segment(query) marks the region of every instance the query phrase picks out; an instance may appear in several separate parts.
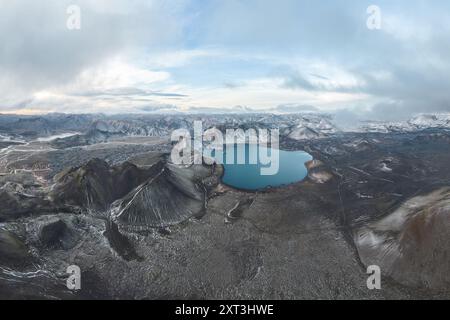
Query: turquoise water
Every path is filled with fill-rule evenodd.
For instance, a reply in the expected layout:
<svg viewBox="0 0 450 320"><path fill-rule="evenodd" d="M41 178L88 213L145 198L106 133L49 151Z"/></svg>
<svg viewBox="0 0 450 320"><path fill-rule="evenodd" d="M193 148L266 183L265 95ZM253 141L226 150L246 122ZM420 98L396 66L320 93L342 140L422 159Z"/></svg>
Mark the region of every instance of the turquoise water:
<svg viewBox="0 0 450 320"><path fill-rule="evenodd" d="M278 150L279 157L275 156L278 151L252 144L236 144L234 147L234 161L232 158L232 151L227 158L227 149L222 152L217 151L211 154L218 163L222 163L224 167L224 174L222 178L223 183L232 187L247 190L257 190L269 187L277 187L301 181L307 176L307 170L304 163L313 159L311 155L302 151L288 151ZM245 158L241 157L241 164L237 163L238 154L245 155ZM266 161L270 159L273 155L272 161ZM278 163L274 162L279 158Z"/></svg>

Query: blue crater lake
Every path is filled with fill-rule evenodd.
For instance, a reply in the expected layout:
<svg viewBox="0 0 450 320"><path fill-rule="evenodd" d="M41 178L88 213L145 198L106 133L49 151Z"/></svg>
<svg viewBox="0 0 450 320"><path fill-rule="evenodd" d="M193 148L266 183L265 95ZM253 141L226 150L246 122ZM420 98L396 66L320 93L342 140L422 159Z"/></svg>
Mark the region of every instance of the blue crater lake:
<svg viewBox="0 0 450 320"><path fill-rule="evenodd" d="M227 185L240 189L252 191L258 190L270 187L277 187L294 183L301 181L307 176L307 169L304 163L313 159L311 155L303 151L286 151L263 147L256 144L237 144L230 145L222 151L217 150L209 153L217 162L223 164L224 168L224 174L222 178L222 182ZM227 150L230 154L227 157Z"/></svg>

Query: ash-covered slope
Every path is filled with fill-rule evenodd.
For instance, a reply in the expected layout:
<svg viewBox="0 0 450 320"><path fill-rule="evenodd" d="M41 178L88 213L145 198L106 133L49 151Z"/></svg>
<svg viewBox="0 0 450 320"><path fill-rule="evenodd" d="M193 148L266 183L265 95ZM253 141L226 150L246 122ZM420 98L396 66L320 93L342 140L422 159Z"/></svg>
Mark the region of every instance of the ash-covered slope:
<svg viewBox="0 0 450 320"><path fill-rule="evenodd" d="M379 221L359 229L355 234L355 241L362 262L367 265L378 265L383 273L390 276L401 283L412 286L425 287L437 290L447 290L450 283L450 188L446 187L436 190L430 194L414 197L406 202L394 212Z"/></svg>
<svg viewBox="0 0 450 320"><path fill-rule="evenodd" d="M99 211L105 211L112 202L122 197L152 176L157 168L153 167L149 169L142 169L128 162L122 164L117 166L110 166L105 161L98 159L92 159L86 164L61 173L55 177L56 182L49 195L55 204L62 206L69 205Z"/></svg>
<svg viewBox="0 0 450 320"><path fill-rule="evenodd" d="M203 180L211 175L211 169L205 166L199 165L194 165L190 167L181 167L171 164L166 164L157 175L151 178L145 183L122 199L117 201L113 206L111 213L115 221L120 225L137 229L148 228L163 227L179 223L189 218L202 215L206 205L206 187Z"/></svg>

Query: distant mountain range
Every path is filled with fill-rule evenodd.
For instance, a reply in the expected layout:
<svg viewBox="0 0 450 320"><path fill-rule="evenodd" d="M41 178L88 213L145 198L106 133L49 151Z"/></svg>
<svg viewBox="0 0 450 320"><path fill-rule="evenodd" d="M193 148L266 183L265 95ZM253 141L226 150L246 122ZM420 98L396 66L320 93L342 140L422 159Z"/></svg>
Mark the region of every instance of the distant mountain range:
<svg viewBox="0 0 450 320"><path fill-rule="evenodd" d="M215 127L219 129L244 129L252 128L279 129L281 135L295 140L315 139L322 138L340 132L350 131L379 133L400 132L409 132L433 128L450 128L450 114L420 114L406 121L398 122L363 121L354 129L350 129L337 125L332 114L317 113L312 112L278 114L272 113L245 113L207 114L130 114L114 115L92 114L50 114L38 116L6 115L0 115L0 141L22 140L26 141L44 137L55 136L64 133L72 133L74 135L60 138L55 137L53 142L56 147L83 145L105 141L112 137L123 136L145 136L162 137L169 136L175 129L184 128L192 130L194 121L198 120L202 121L204 129Z"/></svg>

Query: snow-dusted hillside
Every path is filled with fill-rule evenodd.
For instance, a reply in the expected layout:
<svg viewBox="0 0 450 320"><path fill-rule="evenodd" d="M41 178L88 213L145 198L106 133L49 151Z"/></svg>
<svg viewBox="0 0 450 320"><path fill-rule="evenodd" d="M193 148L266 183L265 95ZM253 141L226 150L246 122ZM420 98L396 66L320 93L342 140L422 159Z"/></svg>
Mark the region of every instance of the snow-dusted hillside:
<svg viewBox="0 0 450 320"><path fill-rule="evenodd" d="M360 126L358 131L365 132L378 132L382 133L397 132L409 132L431 128L446 128L450 129L450 114L444 114L420 114L406 121L393 122L371 121L364 121Z"/></svg>
<svg viewBox="0 0 450 320"><path fill-rule="evenodd" d="M115 135L150 136L169 136L176 129L183 128L193 131L194 121L201 121L204 130L214 127L221 130L225 133L227 129L241 129L245 130L250 129L279 129L281 135L288 136L292 139L300 140L307 139L323 138L338 131L338 129L332 122L332 116L324 114L292 114L286 115L264 114L193 115L176 116L162 115L158 117L144 117L141 119L127 119L119 120L104 119L95 121L90 130Z"/></svg>
<svg viewBox="0 0 450 320"><path fill-rule="evenodd" d="M421 114L411 119L407 122L412 128L420 129L433 128L450 128L450 114Z"/></svg>

